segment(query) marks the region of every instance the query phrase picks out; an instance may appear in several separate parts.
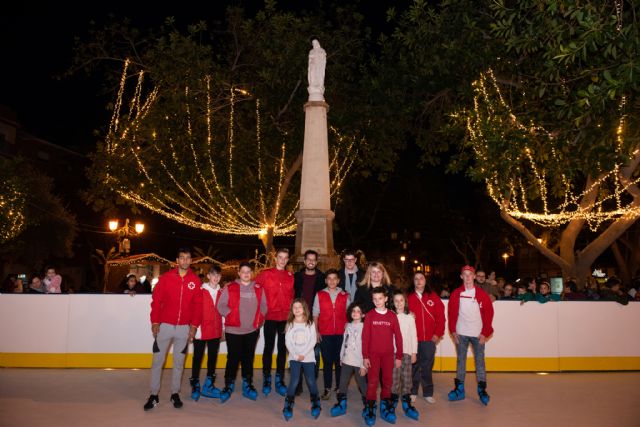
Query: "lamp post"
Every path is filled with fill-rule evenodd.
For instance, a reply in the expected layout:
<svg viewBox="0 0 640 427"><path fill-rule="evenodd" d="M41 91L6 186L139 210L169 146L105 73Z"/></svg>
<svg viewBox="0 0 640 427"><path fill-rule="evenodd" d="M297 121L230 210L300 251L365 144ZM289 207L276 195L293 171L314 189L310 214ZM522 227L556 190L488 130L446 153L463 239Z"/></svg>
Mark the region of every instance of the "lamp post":
<svg viewBox="0 0 640 427"><path fill-rule="evenodd" d="M509 254L505 252L505 253L502 254L502 258L504 259L504 273L506 277L507 267L507 263L509 256Z"/></svg>
<svg viewBox="0 0 640 427"><path fill-rule="evenodd" d="M145 226L143 222L136 222L134 226L131 226L129 219L126 219L124 225L120 228L118 220L110 220L108 224L109 230L117 235L118 249L119 253L127 255L130 253L130 241L129 237L136 237L144 232Z"/></svg>
<svg viewBox="0 0 640 427"><path fill-rule="evenodd" d="M405 255L401 255L400 258L400 259L402 263L402 278L404 281L405 275L405 263L406 259Z"/></svg>

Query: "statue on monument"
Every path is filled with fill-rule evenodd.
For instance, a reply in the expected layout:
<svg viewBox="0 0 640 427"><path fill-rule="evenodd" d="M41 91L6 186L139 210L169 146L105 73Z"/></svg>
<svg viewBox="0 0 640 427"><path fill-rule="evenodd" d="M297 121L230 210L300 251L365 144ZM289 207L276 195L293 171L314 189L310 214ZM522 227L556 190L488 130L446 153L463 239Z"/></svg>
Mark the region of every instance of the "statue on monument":
<svg viewBox="0 0 640 427"><path fill-rule="evenodd" d="M309 84L308 89L309 97L309 101L324 101L324 83L326 60L326 52L320 45L319 40L313 39L312 44L313 48L309 52L308 77Z"/></svg>

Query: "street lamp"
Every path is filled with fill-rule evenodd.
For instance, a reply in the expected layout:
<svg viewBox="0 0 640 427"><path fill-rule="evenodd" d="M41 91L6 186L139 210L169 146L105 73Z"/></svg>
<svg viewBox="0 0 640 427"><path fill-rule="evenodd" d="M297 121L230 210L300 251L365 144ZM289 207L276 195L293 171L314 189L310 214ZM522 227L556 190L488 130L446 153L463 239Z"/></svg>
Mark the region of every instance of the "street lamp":
<svg viewBox="0 0 640 427"><path fill-rule="evenodd" d="M505 253L502 254L502 258L504 259L505 268L504 266L505 275L506 275L507 267L507 263L509 256L509 254L505 252Z"/></svg>
<svg viewBox="0 0 640 427"><path fill-rule="evenodd" d="M125 224L121 227L119 227L119 220L109 220L108 227L110 231L117 235L118 249L119 253L129 254L130 250L130 242L129 237L134 237L143 233L145 228L144 222L136 222L134 226L131 226L129 219L125 219Z"/></svg>

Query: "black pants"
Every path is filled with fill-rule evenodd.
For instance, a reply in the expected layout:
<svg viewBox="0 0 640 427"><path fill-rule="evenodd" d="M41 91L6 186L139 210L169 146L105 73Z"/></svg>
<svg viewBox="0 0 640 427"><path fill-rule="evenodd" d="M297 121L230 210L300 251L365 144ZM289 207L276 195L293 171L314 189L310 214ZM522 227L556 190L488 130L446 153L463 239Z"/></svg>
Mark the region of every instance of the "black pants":
<svg viewBox="0 0 640 427"><path fill-rule="evenodd" d="M418 395L419 386L422 385L423 397L433 396L434 386L432 376L432 372L435 359L436 346L433 341L419 341L418 344L417 363L414 364L412 370L413 381L411 393L415 395Z"/></svg>
<svg viewBox="0 0 640 427"><path fill-rule="evenodd" d="M220 342L220 338L213 338L215 339L205 340L194 339L193 342L194 349L192 365L192 378L199 378L202 361L204 355L205 347L206 345L208 354L207 367L207 376L215 377L215 372Z"/></svg>
<svg viewBox="0 0 640 427"><path fill-rule="evenodd" d="M323 335L320 344L323 362L323 369L324 385L325 389L332 389L332 370L335 370L336 387L339 387L340 383L340 374L341 370L340 359L340 352L343 341L343 335Z"/></svg>
<svg viewBox="0 0 640 427"><path fill-rule="evenodd" d="M272 357L275 345L275 339L277 333L278 351L276 363L276 373L284 377L287 349L286 351L285 332L286 321L266 320L264 324L264 347L262 359L263 365L263 371L265 375L270 375L272 366Z"/></svg>
<svg viewBox="0 0 640 427"><path fill-rule="evenodd" d="M259 334L259 329L250 333L240 335L236 334L226 333L227 353L227 362L225 372L225 385L229 385L235 381L239 364L241 364L242 373L242 377L251 382L253 374L253 365L256 345Z"/></svg>

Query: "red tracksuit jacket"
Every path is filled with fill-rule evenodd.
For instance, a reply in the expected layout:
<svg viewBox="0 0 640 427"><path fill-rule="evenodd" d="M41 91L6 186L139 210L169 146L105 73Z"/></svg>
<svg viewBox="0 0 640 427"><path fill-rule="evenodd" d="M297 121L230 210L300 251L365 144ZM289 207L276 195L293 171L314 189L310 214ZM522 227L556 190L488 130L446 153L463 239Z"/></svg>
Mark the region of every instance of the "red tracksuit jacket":
<svg viewBox="0 0 640 427"><path fill-rule="evenodd" d="M409 310L415 315L415 319L418 341L428 341L432 340L433 336L441 337L444 335L445 323L444 305L441 300L435 292L428 293L424 292L421 299L416 292L412 292L408 297Z"/></svg>
<svg viewBox="0 0 640 427"><path fill-rule="evenodd" d="M263 270L256 278L255 282L263 287L265 293L267 304L267 313L265 316L265 320L285 321L287 320L291 304L294 298L294 277L288 270L278 270L276 267Z"/></svg>
<svg viewBox="0 0 640 427"><path fill-rule="evenodd" d="M173 325L185 325L200 326L202 318L202 292L200 278L189 269L184 277L179 276L177 267L163 274L160 278L154 289L152 296L150 319L152 323L165 323Z"/></svg>
<svg viewBox="0 0 640 427"><path fill-rule="evenodd" d="M493 333L492 323L494 312L491 299L487 293L478 286L475 286L476 298L479 304L481 317L483 324L481 334L485 337L490 337ZM465 289L463 284L451 293L448 305L448 318L449 330L452 335L456 332L457 319L459 315L460 301L460 295Z"/></svg>

